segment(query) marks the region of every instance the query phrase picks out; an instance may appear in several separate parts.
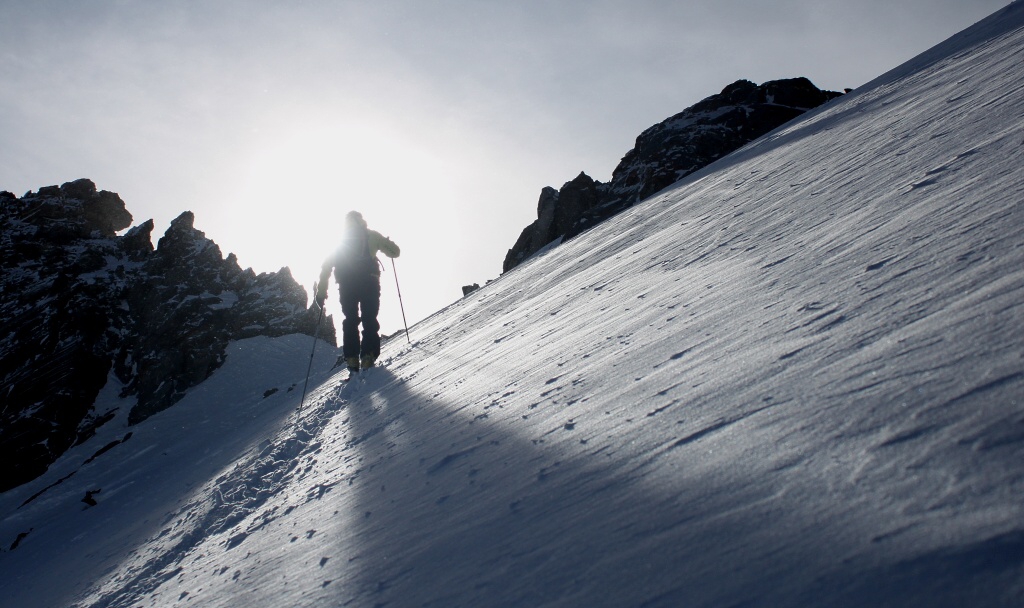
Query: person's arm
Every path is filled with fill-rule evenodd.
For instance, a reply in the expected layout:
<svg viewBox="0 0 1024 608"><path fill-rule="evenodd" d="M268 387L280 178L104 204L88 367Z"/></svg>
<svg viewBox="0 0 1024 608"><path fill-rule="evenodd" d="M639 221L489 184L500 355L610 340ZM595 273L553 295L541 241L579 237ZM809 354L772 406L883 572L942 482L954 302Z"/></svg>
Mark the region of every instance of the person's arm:
<svg viewBox="0 0 1024 608"><path fill-rule="evenodd" d="M323 262L323 264L319 280L317 284L317 292L315 295L315 300L319 307L322 307L325 300L326 300L330 274L334 264L332 256Z"/></svg>
<svg viewBox="0 0 1024 608"><path fill-rule="evenodd" d="M400 247L388 238L375 231L369 231L370 246L373 251L380 251L390 258L397 258L400 254Z"/></svg>

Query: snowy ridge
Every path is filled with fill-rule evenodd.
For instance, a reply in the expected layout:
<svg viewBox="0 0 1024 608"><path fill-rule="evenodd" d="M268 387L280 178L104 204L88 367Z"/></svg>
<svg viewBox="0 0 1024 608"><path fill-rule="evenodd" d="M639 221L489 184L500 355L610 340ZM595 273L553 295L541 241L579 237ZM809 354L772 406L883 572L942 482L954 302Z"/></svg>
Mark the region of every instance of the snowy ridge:
<svg viewBox="0 0 1024 608"><path fill-rule="evenodd" d="M679 185L525 264L411 329L414 343L388 342L384 366L346 384L332 364L337 351L319 346L306 405L296 412L309 354L308 336L233 342L223 367L175 406L137 425L134 436L21 510L16 505L104 438L74 448L41 479L0 497L0 540L6 546L23 532L18 548L0 553L0 593L15 606L735 606L1019 606L1024 599L1024 246L1024 151L1024 6L1017 2L948 44L690 176ZM82 493L102 487L96 507L82 508Z"/></svg>
<svg viewBox="0 0 1024 608"><path fill-rule="evenodd" d="M562 240L569 239L677 182L681 178L706 166L807 111L841 95L837 92L820 90L804 77L765 82L760 86L746 80L739 80L677 114L643 131L636 139L634 147L626 153L614 170L611 181L603 184L582 173L556 190L550 187L542 189L538 204L537 220L525 228L506 256L503 266L504 272Z"/></svg>
<svg viewBox="0 0 1024 608"><path fill-rule="evenodd" d="M113 371L125 397L138 397L131 403L121 402L110 409L130 408L130 421L137 422L174 404L188 388L203 382L223 361L224 350L231 339L316 331L316 312L305 308L307 296L286 268L272 274L240 269L233 254L223 260L219 247L194 226L193 213L185 212L174 221L154 251L150 238L154 223L148 220L119 237L115 233L131 225L132 217L117 194L98 190L90 180L82 179L28 193L20 199L8 192L0 192L0 318L0 393L5 397L0 413L0 459L8 465L0 469L0 490L10 490L43 474L65 450L88 439L107 421L109 413L95 409L94 401ZM325 336L333 333L333 322L328 316L322 325Z"/></svg>

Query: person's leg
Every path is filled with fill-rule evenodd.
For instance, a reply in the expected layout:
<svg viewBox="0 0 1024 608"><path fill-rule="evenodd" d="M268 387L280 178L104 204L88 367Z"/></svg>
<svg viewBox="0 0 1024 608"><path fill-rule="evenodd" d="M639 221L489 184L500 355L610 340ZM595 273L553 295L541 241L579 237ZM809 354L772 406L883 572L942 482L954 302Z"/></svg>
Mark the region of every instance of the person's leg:
<svg viewBox="0 0 1024 608"><path fill-rule="evenodd" d="M342 324L343 354L349 367L353 367L353 360L358 361L361 345L360 346L359 327L360 320L359 313L359 290L354 285L339 285L340 299L344 319Z"/></svg>
<svg viewBox="0 0 1024 608"><path fill-rule="evenodd" d="M360 353L364 362L373 363L379 355L380 347L380 338L379 334L380 326L377 318L380 306L380 282L378 277L370 277L366 283L361 302L361 316L363 328L362 344Z"/></svg>

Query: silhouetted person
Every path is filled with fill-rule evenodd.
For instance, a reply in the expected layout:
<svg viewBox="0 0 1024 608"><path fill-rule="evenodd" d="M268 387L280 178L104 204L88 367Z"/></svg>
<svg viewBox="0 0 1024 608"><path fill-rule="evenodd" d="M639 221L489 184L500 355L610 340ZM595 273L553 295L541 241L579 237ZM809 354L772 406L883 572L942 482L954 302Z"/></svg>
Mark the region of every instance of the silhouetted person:
<svg viewBox="0 0 1024 608"><path fill-rule="evenodd" d="M343 315L343 356L350 371L356 372L373 366L379 354L380 347L379 324L377 317L380 305L380 265L376 256L379 251L391 258L400 256L400 249L396 244L376 231L368 229L367 224L359 212L351 211L346 215L341 244L334 253L324 261L316 295L317 304L322 307L326 299L328 282L332 267L339 287L340 299ZM360 321L363 328L361 341L359 333Z"/></svg>

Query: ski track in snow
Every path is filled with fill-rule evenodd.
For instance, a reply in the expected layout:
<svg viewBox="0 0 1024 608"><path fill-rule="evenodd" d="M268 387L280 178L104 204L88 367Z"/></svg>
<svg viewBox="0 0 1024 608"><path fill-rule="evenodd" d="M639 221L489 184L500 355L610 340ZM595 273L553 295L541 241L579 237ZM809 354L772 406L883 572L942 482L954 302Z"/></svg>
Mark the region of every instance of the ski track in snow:
<svg viewBox="0 0 1024 608"><path fill-rule="evenodd" d="M818 606L851 605L1010 606L1024 604L1024 247L1021 242L1024 186L1024 7L1018 3L910 63L768 135L645 203L535 258L413 328L414 343L386 343L383 366L350 381L329 367L337 353L322 349L306 406L296 412L299 390L262 396L263 389L301 386L310 343L305 336L239 343L221 372L87 466L80 456L124 432L113 428L65 456L44 478L1 496L0 542L28 531L17 548L0 554L0 592L17 606L533 606ZM20 510L16 505L74 469L77 474ZM81 495L102 485L98 506L83 510Z"/></svg>

